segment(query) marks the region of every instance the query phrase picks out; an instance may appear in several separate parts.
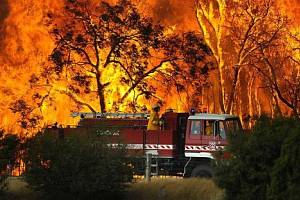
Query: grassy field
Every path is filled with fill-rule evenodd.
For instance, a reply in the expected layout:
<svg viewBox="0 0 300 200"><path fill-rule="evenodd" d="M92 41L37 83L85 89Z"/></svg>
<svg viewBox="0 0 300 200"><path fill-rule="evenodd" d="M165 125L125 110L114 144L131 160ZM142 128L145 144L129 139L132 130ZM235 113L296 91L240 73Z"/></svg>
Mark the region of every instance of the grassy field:
<svg viewBox="0 0 300 200"><path fill-rule="evenodd" d="M35 198L35 196L33 192L27 187L27 183L24 182L21 178L17 177L12 177L8 178L8 189L0 199L9 200L34 200Z"/></svg>
<svg viewBox="0 0 300 200"><path fill-rule="evenodd" d="M192 179L170 178L154 178L149 182L140 181L136 183L130 184L127 193L126 199L129 200L194 200L223 200L223 191L216 186L211 180L203 179ZM40 199L37 194L33 192L27 187L28 185L20 178L15 177L11 177L9 180L8 190L4 196L0 196L0 200L36 200Z"/></svg>
<svg viewBox="0 0 300 200"><path fill-rule="evenodd" d="M33 192L27 187L28 185L27 183L23 181L20 177L10 177L8 180L8 189L5 193L4 196L0 197L1 200L36 200L38 199L37 194Z"/></svg>
<svg viewBox="0 0 300 200"><path fill-rule="evenodd" d="M191 178L190 179L172 178L168 178L166 179L152 179L152 181L147 183L142 181L138 183L132 184L128 191L127 199L130 200L191 200L222 200L224 195L223 191L216 186L212 180Z"/></svg>

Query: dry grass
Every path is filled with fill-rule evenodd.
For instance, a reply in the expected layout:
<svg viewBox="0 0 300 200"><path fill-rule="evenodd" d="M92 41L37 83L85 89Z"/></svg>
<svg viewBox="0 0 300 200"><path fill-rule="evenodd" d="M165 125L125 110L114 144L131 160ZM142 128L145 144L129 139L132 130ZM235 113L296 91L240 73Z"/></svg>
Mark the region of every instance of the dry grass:
<svg viewBox="0 0 300 200"><path fill-rule="evenodd" d="M169 178L165 179L152 179L152 181L148 183L145 182L141 182L133 184L128 191L127 199L130 200L191 200L222 200L224 195L223 191L214 184L212 180L204 179L198 179L194 178L188 179Z"/></svg>
<svg viewBox="0 0 300 200"><path fill-rule="evenodd" d="M127 195L127 200L223 200L223 191L216 186L211 180L205 179L197 179L193 178L189 179L175 178L154 178L148 183L141 181L137 183L131 184L128 190ZM10 177L9 180L9 185L8 190L5 194L5 196L0 196L0 200L35 200L39 199L36 193L32 192L27 186L28 186L21 178L15 177Z"/></svg>
<svg viewBox="0 0 300 200"><path fill-rule="evenodd" d="M28 184L27 183L23 181L21 177L10 177L8 180L8 189L5 193L4 196L0 197L1 200L33 200L37 199L37 195L28 188Z"/></svg>

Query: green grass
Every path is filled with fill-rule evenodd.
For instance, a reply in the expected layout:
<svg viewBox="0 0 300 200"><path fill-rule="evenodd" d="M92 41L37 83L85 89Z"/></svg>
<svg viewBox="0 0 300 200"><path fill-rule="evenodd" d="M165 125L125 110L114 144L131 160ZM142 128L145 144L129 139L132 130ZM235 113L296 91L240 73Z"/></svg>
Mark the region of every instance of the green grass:
<svg viewBox="0 0 300 200"><path fill-rule="evenodd" d="M129 200L188 200L223 200L224 192L216 186L212 180L204 179L200 179L192 178L188 179L170 178L165 179L154 179L150 182L141 182L130 185L132 186L128 189L127 198Z"/></svg>

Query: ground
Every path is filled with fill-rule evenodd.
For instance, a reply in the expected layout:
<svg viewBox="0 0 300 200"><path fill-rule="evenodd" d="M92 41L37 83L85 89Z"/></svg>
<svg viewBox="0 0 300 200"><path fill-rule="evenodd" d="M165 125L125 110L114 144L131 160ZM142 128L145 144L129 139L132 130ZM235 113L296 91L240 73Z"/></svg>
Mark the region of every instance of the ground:
<svg viewBox="0 0 300 200"><path fill-rule="evenodd" d="M146 182L141 179L135 183L131 184L128 189L126 199L131 200L157 200L161 199L168 200L183 200L181 199L190 200L223 200L224 192L216 186L212 180L206 179L198 179L192 178L188 179L176 178L164 178L153 178L150 182ZM23 181L21 177L10 177L9 180L8 190L5 194L4 198L1 197L1 200L38 200L38 194L29 189L27 183Z"/></svg>

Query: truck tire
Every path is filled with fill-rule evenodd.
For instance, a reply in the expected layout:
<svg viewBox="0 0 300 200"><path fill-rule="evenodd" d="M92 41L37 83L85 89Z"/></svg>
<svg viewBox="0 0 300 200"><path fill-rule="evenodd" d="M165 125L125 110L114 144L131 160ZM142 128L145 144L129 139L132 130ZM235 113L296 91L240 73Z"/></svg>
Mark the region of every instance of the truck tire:
<svg viewBox="0 0 300 200"><path fill-rule="evenodd" d="M207 165L199 165L197 166L193 169L191 173L191 177L212 178L213 176L213 171L211 167Z"/></svg>

